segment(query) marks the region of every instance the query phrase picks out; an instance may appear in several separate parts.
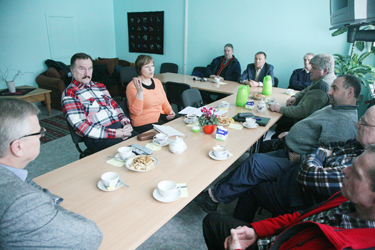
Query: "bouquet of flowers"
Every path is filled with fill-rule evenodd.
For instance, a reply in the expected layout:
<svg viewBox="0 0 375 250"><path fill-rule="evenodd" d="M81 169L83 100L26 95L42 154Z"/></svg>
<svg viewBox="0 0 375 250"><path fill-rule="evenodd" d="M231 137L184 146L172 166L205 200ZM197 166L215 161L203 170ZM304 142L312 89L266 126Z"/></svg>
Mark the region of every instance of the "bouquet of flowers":
<svg viewBox="0 0 375 250"><path fill-rule="evenodd" d="M213 108L212 107L208 108L204 107L201 110L202 113L204 113L200 116L198 120L201 127L203 127L209 125L215 125L219 122L218 121L217 115L213 114L215 113Z"/></svg>

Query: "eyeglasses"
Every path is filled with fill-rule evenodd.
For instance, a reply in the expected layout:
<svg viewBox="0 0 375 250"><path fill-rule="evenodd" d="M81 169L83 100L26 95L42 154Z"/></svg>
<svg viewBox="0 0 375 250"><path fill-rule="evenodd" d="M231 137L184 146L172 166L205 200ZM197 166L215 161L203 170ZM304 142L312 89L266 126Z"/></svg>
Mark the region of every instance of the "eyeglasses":
<svg viewBox="0 0 375 250"><path fill-rule="evenodd" d="M363 116L359 121L359 125L364 126L375 127L375 125L373 125L367 124L362 122L362 120Z"/></svg>
<svg viewBox="0 0 375 250"><path fill-rule="evenodd" d="M46 133L46 129L43 127L41 127L40 131L37 133L36 133L25 135L17 139L17 140L27 137L39 135L42 137L44 137ZM11 145L15 140L10 143Z"/></svg>

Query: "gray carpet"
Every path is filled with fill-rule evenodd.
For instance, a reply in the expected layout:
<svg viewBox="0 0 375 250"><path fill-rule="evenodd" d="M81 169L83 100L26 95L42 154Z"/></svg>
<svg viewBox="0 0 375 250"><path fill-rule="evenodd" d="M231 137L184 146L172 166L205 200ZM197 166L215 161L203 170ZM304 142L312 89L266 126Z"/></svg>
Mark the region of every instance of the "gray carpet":
<svg viewBox="0 0 375 250"><path fill-rule="evenodd" d="M167 223L136 249L142 250L147 249L207 249L204 240L201 227L203 218L206 216L206 213L193 203L190 203ZM29 177L33 178L63 166L79 159L79 154L75 147L69 134L63 137L47 143L41 146L40 155L26 167L29 173ZM217 212L231 216L237 201L226 205L220 204ZM221 176L218 179L222 178L248 157L247 153L240 158ZM44 106L38 106L42 112L37 118L41 119L48 117L47 112ZM267 211L263 210L261 215L256 218L257 220L269 217L270 215ZM53 110L52 115L62 114L62 111Z"/></svg>

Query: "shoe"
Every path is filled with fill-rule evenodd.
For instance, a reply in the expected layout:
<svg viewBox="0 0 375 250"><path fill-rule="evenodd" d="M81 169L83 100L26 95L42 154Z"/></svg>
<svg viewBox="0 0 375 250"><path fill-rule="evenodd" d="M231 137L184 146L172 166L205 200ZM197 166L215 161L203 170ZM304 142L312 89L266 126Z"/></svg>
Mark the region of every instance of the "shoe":
<svg viewBox="0 0 375 250"><path fill-rule="evenodd" d="M210 213L216 212L217 208L219 204L214 202L209 195L208 191L205 191L201 193L194 199L193 198L193 202L202 208L205 212Z"/></svg>

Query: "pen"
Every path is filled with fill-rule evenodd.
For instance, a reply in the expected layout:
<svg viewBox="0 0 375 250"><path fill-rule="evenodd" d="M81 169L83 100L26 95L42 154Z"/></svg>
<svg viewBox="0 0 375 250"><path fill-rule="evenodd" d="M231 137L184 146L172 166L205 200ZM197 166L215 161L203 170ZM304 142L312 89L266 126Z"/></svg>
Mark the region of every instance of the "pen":
<svg viewBox="0 0 375 250"><path fill-rule="evenodd" d="M255 118L255 120L260 121L262 119L260 118Z"/></svg>

